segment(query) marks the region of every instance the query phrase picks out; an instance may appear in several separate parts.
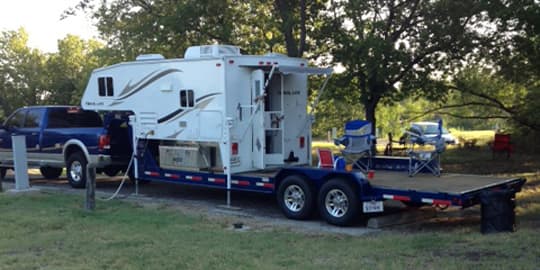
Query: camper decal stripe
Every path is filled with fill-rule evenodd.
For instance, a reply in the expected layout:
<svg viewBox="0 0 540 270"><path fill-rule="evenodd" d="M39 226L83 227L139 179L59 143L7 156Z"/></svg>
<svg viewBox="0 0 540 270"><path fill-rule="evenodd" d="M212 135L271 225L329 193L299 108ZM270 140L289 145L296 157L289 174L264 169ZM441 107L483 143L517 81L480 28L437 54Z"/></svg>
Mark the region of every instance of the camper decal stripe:
<svg viewBox="0 0 540 270"><path fill-rule="evenodd" d="M160 123L164 122L174 117L178 114L182 113L185 110L181 108L182 109L179 109L157 120L159 121L156 122Z"/></svg>
<svg viewBox="0 0 540 270"><path fill-rule="evenodd" d="M158 120L159 125L160 124L164 122L175 120L179 118L184 114L188 113L194 109L187 110L179 109L159 119ZM199 109L203 109L214 99L209 97L215 96L220 94L222 93L212 93L203 96L196 99L196 104L194 108Z"/></svg>
<svg viewBox="0 0 540 270"><path fill-rule="evenodd" d="M202 100L208 97L218 95L221 93L211 93L206 95L205 95L196 99L196 101L197 103Z"/></svg>
<svg viewBox="0 0 540 270"><path fill-rule="evenodd" d="M161 78L171 73L182 72L182 70L176 69L167 69L155 75L149 79L147 80L146 80L150 75L154 74L152 73L144 78L143 79L132 86L131 87L130 82L125 86L121 96L118 100L122 100L142 90L147 86Z"/></svg>
<svg viewBox="0 0 540 270"><path fill-rule="evenodd" d="M133 89L137 87L143 82L153 75L157 72L157 70L152 72L139 81L133 85L130 85L131 81L131 79L128 83L124 88L122 91L119 96L122 96L128 93L133 90Z"/></svg>

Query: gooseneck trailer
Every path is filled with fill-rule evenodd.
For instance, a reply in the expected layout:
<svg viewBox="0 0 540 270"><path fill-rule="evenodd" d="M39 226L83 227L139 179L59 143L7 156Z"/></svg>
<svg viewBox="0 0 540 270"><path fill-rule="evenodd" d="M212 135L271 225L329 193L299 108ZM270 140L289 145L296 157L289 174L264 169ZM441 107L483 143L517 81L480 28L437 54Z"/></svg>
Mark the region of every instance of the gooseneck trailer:
<svg viewBox="0 0 540 270"><path fill-rule="evenodd" d="M241 55L238 47L219 45L189 47L182 59L165 59L159 55L141 55L136 61L122 63L94 70L82 99L82 107L87 110L131 112L132 139L134 147L134 173L137 180L162 181L202 186L227 190L239 190L275 194L280 207L287 217L295 219L307 219L317 208L327 222L338 225L347 225L363 213L383 211L383 200L399 200L411 204L427 204L466 207L478 204L482 193L491 190L507 190L514 193L519 191L525 179L503 179L481 176L444 175L439 178L426 175L410 177L403 171L391 172L377 171L374 179L367 179L362 172L312 167L311 134L312 116L307 109L316 106L317 100L308 106L308 76L321 75L330 78L332 69L309 67L306 60L277 54L257 55ZM324 90L325 81L319 93Z"/></svg>

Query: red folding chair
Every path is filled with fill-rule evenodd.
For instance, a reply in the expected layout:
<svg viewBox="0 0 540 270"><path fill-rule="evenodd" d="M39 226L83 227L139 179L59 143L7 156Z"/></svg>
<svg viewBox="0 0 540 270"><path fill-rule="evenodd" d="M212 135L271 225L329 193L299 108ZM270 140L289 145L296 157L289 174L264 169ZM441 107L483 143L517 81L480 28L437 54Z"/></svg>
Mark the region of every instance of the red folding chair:
<svg viewBox="0 0 540 270"><path fill-rule="evenodd" d="M493 157L495 157L495 153L498 152L506 152L506 155L508 159L510 157L513 150L513 146L512 146L510 134L495 134L494 140L492 145Z"/></svg>
<svg viewBox="0 0 540 270"><path fill-rule="evenodd" d="M318 167L321 168L331 168L331 169L335 168L335 164L334 157L333 153L331 149L322 148L318 148L317 150L319 162L318 163Z"/></svg>

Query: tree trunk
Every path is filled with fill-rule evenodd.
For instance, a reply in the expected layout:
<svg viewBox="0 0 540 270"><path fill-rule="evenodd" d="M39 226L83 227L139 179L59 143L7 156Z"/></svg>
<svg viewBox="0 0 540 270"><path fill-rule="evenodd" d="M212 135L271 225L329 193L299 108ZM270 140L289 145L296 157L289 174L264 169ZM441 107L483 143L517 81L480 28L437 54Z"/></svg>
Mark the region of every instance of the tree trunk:
<svg viewBox="0 0 540 270"><path fill-rule="evenodd" d="M366 120L370 122L372 125L371 135L372 134L375 138L377 126L376 115L376 110L380 97L374 96L375 95L370 95L370 97L366 100L364 100L365 114ZM373 155L377 154L376 153L376 139L375 139L373 144L372 151ZM377 91L372 91L373 94Z"/></svg>
<svg viewBox="0 0 540 270"><path fill-rule="evenodd" d="M365 116L367 121L371 122L372 126L372 135L375 135L376 127L376 118L375 111L376 113L377 102L374 102L374 99L370 99L364 104L365 108Z"/></svg>

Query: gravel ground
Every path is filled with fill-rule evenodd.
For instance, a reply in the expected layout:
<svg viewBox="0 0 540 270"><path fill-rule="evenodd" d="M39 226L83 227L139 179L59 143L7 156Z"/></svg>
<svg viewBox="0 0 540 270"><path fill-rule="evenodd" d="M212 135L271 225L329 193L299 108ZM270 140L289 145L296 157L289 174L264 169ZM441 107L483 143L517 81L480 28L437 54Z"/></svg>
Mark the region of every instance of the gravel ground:
<svg viewBox="0 0 540 270"><path fill-rule="evenodd" d="M216 222L232 229L239 230L253 230L260 231L273 230L277 228L309 234L339 234L356 236L380 232L380 229L372 229L365 226L369 220L365 219L350 227L339 227L328 224L316 217L311 220L305 221L290 220L284 217L279 208L274 196L247 192L231 192L231 207L226 206L226 191L193 186L154 182L139 185L139 193L135 195L135 186L127 179L124 185L116 199L130 202L146 208L161 208L165 207L179 210L187 214L200 215L206 218L211 222ZM444 226L452 226L458 223L479 226L479 210L474 208L473 210L459 211L436 212L428 218L424 217L412 223L383 228L386 230L396 230L405 231L418 230L426 227L436 230L445 230ZM43 192L59 192L84 196L84 189L72 189L65 177L57 180L46 180L41 177L38 170L29 170L31 186ZM97 175L96 196L101 199L110 197L117 189L123 177L109 177ZM379 216L397 215L398 219L409 213L413 214L418 211L404 211L404 207L399 202L387 201L385 205L385 213ZM3 184L5 190L14 189L13 176L9 171ZM435 211L428 207L420 211ZM235 229L235 225L242 227Z"/></svg>

